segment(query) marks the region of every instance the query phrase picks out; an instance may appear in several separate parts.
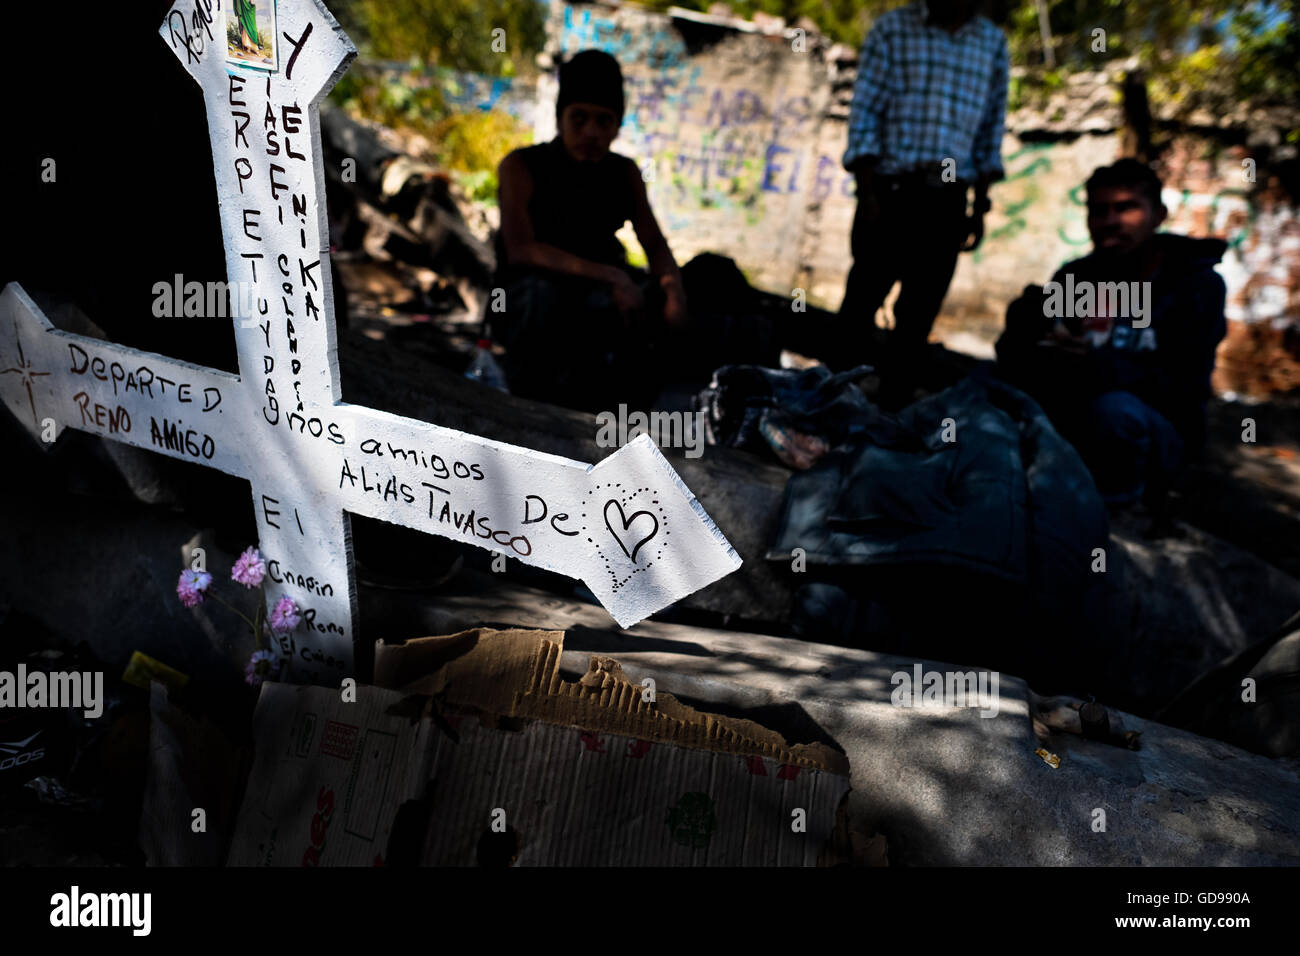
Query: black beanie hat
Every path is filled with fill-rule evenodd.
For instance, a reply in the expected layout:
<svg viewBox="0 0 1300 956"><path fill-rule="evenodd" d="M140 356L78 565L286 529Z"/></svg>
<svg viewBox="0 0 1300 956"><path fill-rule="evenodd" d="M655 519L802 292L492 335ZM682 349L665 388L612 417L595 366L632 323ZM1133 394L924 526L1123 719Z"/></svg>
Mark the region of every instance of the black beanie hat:
<svg viewBox="0 0 1300 956"><path fill-rule="evenodd" d="M590 103L613 110L621 121L625 107L622 73L617 60L609 54L599 50L591 49L579 52L561 65L559 72L559 92L556 105L557 122L567 105L578 102Z"/></svg>

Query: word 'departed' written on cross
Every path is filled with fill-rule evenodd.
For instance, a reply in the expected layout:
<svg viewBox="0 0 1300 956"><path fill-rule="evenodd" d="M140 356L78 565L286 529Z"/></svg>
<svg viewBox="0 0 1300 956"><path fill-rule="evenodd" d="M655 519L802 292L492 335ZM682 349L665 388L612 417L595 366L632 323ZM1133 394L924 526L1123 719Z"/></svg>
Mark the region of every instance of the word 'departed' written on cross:
<svg viewBox="0 0 1300 956"><path fill-rule="evenodd" d="M289 679L334 684L351 673L358 621L349 514L358 514L473 544L584 582L621 626L629 626L738 568L739 557L649 438L644 436L594 466L341 401L319 130L319 104L357 52L328 10L316 0L180 0L161 24L160 36L202 89L211 139L229 281L253 284L252 309L236 305L237 376L56 329L16 282L0 293L0 394L9 410L37 436L70 427L240 476L250 483L262 554L278 566L280 581L267 580L268 602L288 595L303 608L304 626L280 646Z"/></svg>

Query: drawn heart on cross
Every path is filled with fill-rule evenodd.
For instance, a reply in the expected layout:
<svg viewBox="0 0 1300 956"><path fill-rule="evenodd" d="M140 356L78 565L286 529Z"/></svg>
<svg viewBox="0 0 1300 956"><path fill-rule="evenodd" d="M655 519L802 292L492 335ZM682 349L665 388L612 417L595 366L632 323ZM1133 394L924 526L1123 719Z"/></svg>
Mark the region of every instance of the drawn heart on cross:
<svg viewBox="0 0 1300 956"><path fill-rule="evenodd" d="M610 574L610 587L615 593L626 586L636 575L648 572L662 559L671 537L670 521L656 489L649 487L626 486L621 482L597 483L589 489L581 509L581 531L593 545L606 573ZM617 543L618 552L609 544L609 537Z"/></svg>
<svg viewBox="0 0 1300 956"><path fill-rule="evenodd" d="M606 526L627 557L635 563L639 551L659 532L659 522L656 516L648 510L635 511L629 517L618 500L611 499L606 502L603 511Z"/></svg>

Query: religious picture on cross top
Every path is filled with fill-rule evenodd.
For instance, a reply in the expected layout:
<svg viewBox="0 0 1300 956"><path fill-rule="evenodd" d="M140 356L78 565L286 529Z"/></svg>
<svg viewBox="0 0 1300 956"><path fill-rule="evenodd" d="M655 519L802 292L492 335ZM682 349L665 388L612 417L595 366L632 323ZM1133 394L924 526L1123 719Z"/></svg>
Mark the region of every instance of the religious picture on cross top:
<svg viewBox="0 0 1300 956"><path fill-rule="evenodd" d="M276 17L276 0L228 0L226 11L227 60L238 65L275 72L278 68Z"/></svg>

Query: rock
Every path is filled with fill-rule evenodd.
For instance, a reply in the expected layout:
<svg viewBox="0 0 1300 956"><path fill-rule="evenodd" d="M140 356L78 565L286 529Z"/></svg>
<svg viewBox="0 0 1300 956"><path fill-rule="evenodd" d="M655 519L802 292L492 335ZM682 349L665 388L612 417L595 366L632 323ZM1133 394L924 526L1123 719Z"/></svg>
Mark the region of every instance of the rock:
<svg viewBox="0 0 1300 956"><path fill-rule="evenodd" d="M1300 616L1299 612L1273 636L1237 654L1197 680L1157 715L1163 722L1203 735L1220 739L1256 753L1272 757L1300 758Z"/></svg>
<svg viewBox="0 0 1300 956"><path fill-rule="evenodd" d="M834 63L852 63L857 61L857 51L845 44L836 43L829 48L826 54L826 61Z"/></svg>
<svg viewBox="0 0 1300 956"><path fill-rule="evenodd" d="M806 15L800 15L795 22L794 26L805 31L807 35L820 34L820 29L817 24Z"/></svg>
<svg viewBox="0 0 1300 956"><path fill-rule="evenodd" d="M1112 547L1107 549L1109 564L1102 592L1105 608L1096 621L1097 649L1109 678L1096 692L1106 694L1109 702L1150 715L1208 669L1272 632L1300 606L1300 582L1233 544L1182 522L1176 537L1153 540L1144 536L1145 522L1123 517L1112 520Z"/></svg>
<svg viewBox="0 0 1300 956"><path fill-rule="evenodd" d="M395 147L404 145L394 132L381 126L352 119L341 108L322 111L321 125L331 215L338 225L339 243L344 250L363 249L374 258L394 258L412 266L424 266L465 285L466 299L478 303L485 297L495 265L495 253L488 238L471 229L462 213L449 178L432 165ZM343 160L351 160L356 170L355 182L342 179Z"/></svg>
<svg viewBox="0 0 1300 956"><path fill-rule="evenodd" d="M1039 739L1031 722L1039 701L1021 679L1001 674L996 716L982 717L975 707L907 708L891 703L898 672L971 670L940 663L771 637L646 621L626 632L606 629L599 609L560 600L551 595L496 585L487 593L422 602L424 633L451 633L483 623L567 629L561 668L569 678L584 674L591 654L614 656L634 684L645 678L694 707L754 719L794 742L822 741L843 749L851 768L850 823L864 833L880 832L889 839L889 861L906 865L1114 865L1118 866L1300 865L1300 765L1251 754L1232 746L1112 710L1126 728L1141 733L1136 752L1061 732ZM1061 758L1055 770L1035 753L1040 747ZM1105 810L1105 832L1093 831L1096 808Z"/></svg>

